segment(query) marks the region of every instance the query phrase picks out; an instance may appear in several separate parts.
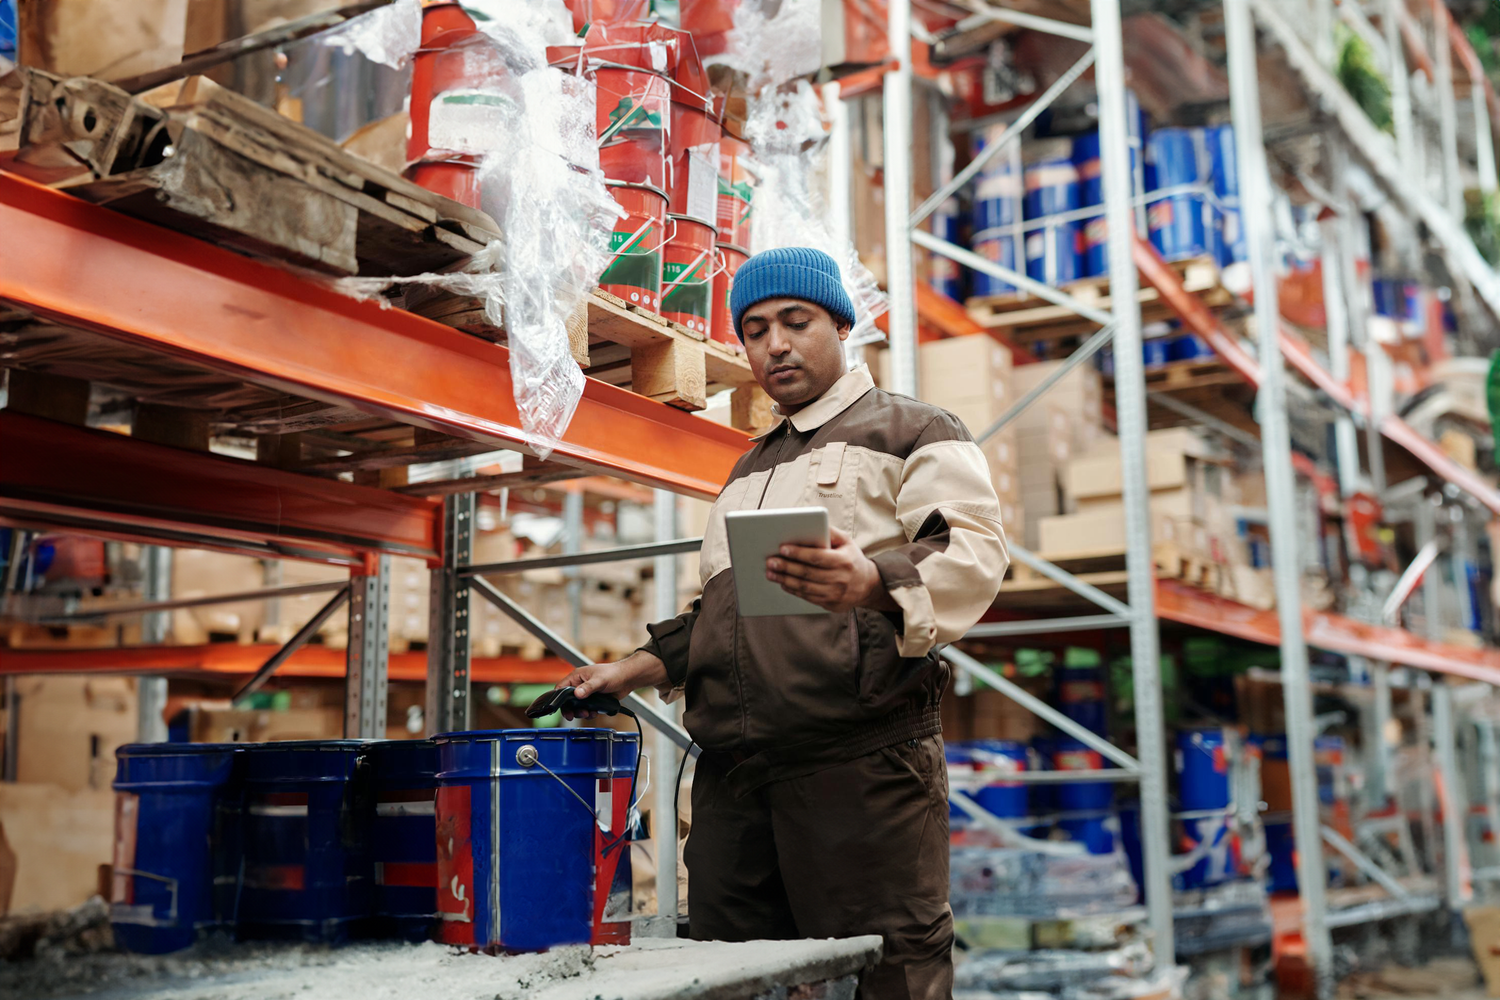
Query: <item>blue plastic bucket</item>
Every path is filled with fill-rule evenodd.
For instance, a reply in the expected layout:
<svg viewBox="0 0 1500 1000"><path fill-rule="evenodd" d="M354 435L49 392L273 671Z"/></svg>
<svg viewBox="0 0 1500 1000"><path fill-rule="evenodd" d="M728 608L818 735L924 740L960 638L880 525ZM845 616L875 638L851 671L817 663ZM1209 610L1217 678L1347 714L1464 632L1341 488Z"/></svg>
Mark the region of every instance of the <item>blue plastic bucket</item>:
<svg viewBox="0 0 1500 1000"><path fill-rule="evenodd" d="M237 747L231 744L166 744L130 744L117 749L115 833L111 898L111 921L117 943L128 952L162 954L189 947L201 934L219 923L223 914L215 887L220 875L232 877L234 862L233 814L225 808L232 788Z"/></svg>
<svg viewBox="0 0 1500 1000"><path fill-rule="evenodd" d="M946 763L950 770L969 771L974 770L974 755L966 746L955 743L946 743L944 749ZM950 802L949 809L949 823L951 832L956 832L968 826L971 822L968 814Z"/></svg>
<svg viewBox="0 0 1500 1000"><path fill-rule="evenodd" d="M1323 735L1316 738L1314 744L1315 766L1320 804L1334 806L1339 793L1339 776L1344 766L1346 746L1345 738L1335 735Z"/></svg>
<svg viewBox="0 0 1500 1000"><path fill-rule="evenodd" d="M1226 808L1230 801L1230 778L1225 735L1221 728L1181 730L1176 735L1176 761L1179 780L1178 800L1182 810L1188 812Z"/></svg>
<svg viewBox="0 0 1500 1000"><path fill-rule="evenodd" d="M1405 292L1405 282L1388 278L1373 278L1372 289L1375 313L1380 316L1395 319L1406 319L1407 299Z"/></svg>
<svg viewBox="0 0 1500 1000"><path fill-rule="evenodd" d="M930 262L930 272L929 281L932 287L941 294L957 302L962 302L964 298L963 281L963 269L958 263L943 255L932 252L929 256ZM957 199L949 199L937 208L932 217L931 229L936 236L955 245L962 245L961 231L962 223L960 208Z"/></svg>
<svg viewBox="0 0 1500 1000"><path fill-rule="evenodd" d="M1231 838L1222 817L1183 820L1184 834L1187 842L1195 848L1206 840L1209 844L1207 853L1188 869L1174 876L1174 889L1188 890L1221 884L1232 876L1231 865Z"/></svg>
<svg viewBox="0 0 1500 1000"><path fill-rule="evenodd" d="M1291 819L1264 822L1266 848L1270 858L1268 873L1268 889L1273 892L1296 892L1298 888L1294 835Z"/></svg>
<svg viewBox="0 0 1500 1000"><path fill-rule="evenodd" d="M1081 262L1079 225L1077 221L1059 222L1048 217L1080 208L1078 172L1069 159L1053 158L1028 166L1024 174L1025 193L1023 209L1027 221L1048 220L1042 228L1027 230L1025 241L1027 275L1034 280L1055 286L1074 281L1081 277Z"/></svg>
<svg viewBox="0 0 1500 1000"><path fill-rule="evenodd" d="M611 743L609 777L599 776L596 784L595 807L602 824L596 824L594 836L594 866L595 876L591 944L629 944L633 905L631 856L625 833L630 828L632 799L639 794L635 787L640 748L639 734L609 731Z"/></svg>
<svg viewBox="0 0 1500 1000"><path fill-rule="evenodd" d="M1027 785L1021 782L996 781L983 787L971 796L978 804L993 815L1003 819L1023 819L1030 815ZM1017 771L1023 772L1028 769L1028 751L1024 744L1013 741L985 739L970 741L966 745L977 762L992 767L997 763L993 758L1001 758Z"/></svg>
<svg viewBox="0 0 1500 1000"><path fill-rule="evenodd" d="M1107 730L1107 709L1102 668L1096 665L1063 667L1055 671L1058 707L1065 715L1091 731L1102 735Z"/></svg>
<svg viewBox="0 0 1500 1000"><path fill-rule="evenodd" d="M1112 782L1061 782L1056 788L1056 799L1059 812L1059 825L1072 839L1086 844L1090 854L1106 854L1114 851L1114 836L1111 825L1114 790ZM1053 755L1054 768L1059 771L1102 770L1104 766L1102 755L1079 741L1068 737L1061 737L1055 741Z"/></svg>
<svg viewBox="0 0 1500 1000"><path fill-rule="evenodd" d="M1152 243L1167 261L1185 260L1204 255L1208 249L1205 221L1205 203L1203 195L1183 193L1149 202L1147 208L1148 229ZM1200 135L1195 129L1164 128L1152 132L1147 141L1147 159L1154 169L1155 182L1149 189L1156 191L1197 184L1203 179L1200 164Z"/></svg>
<svg viewBox="0 0 1500 1000"><path fill-rule="evenodd" d="M1165 337L1155 337L1143 340L1142 345L1143 366L1149 369L1164 367L1171 359L1171 338Z"/></svg>
<svg viewBox="0 0 1500 1000"><path fill-rule="evenodd" d="M362 931L372 912L373 868L370 839L375 815L375 792L364 740L298 741L247 745L243 751L244 801L244 873L241 881L237 926L243 937L299 940L340 943Z"/></svg>
<svg viewBox="0 0 1500 1000"><path fill-rule="evenodd" d="M972 250L980 256L1011 270L1017 270L1016 240L1010 230L990 230L978 232L973 237ZM984 272L974 271L972 285L975 296L992 296L1016 293L1015 286Z"/></svg>
<svg viewBox="0 0 1500 1000"><path fill-rule="evenodd" d="M1240 204L1235 141L1233 127L1229 125L1210 126L1202 130L1210 164L1210 179L1218 204L1211 214L1210 243L1214 258L1221 267L1245 261L1248 255L1247 243L1239 209Z"/></svg>
<svg viewBox="0 0 1500 1000"><path fill-rule="evenodd" d="M1014 225L1022 218L1022 176L1015 166L1013 149L999 152L980 172L974 190L972 216L973 231L977 232ZM976 157L1003 133L1005 126L995 126L974 136L975 147L974 152Z"/></svg>
<svg viewBox="0 0 1500 1000"><path fill-rule="evenodd" d="M1132 878L1137 888L1137 903L1141 902L1143 897L1140 887L1144 885L1144 868L1140 808L1138 801L1132 800L1121 805L1119 810L1121 846L1126 857Z"/></svg>
<svg viewBox="0 0 1500 1000"><path fill-rule="evenodd" d="M440 942L491 952L542 951L558 945L589 943L593 935L596 789L600 780L612 778L613 730L582 729L470 731L435 736L440 756L437 803ZM625 831L611 829L612 839L622 837Z"/></svg>
<svg viewBox="0 0 1500 1000"><path fill-rule="evenodd" d="M437 863L435 806L438 753L436 745L426 740L373 742L367 749L374 789L374 815L369 836L374 879L373 904L377 934L417 941L431 937L436 919Z"/></svg>
<svg viewBox="0 0 1500 1000"><path fill-rule="evenodd" d="M1200 336L1196 334L1189 333L1172 338L1168 344L1168 360L1173 361L1184 361L1195 360L1212 357L1214 353L1212 346Z"/></svg>

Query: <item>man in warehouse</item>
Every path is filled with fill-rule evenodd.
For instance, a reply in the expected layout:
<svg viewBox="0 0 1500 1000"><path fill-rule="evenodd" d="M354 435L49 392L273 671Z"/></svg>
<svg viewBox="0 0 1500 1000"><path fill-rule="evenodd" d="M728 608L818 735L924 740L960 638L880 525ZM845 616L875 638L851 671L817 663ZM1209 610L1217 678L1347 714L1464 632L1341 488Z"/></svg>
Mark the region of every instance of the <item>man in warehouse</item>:
<svg viewBox="0 0 1500 1000"><path fill-rule="evenodd" d="M960 637L991 607L1009 559L985 457L961 421L938 407L877 389L864 365L847 371L843 346L856 317L833 258L817 250L794 247L761 252L740 267L731 292L731 314L758 382L774 400L780 421L738 462L711 511L701 553L702 596L684 615L649 627L650 641L628 658L578 669L562 682L580 697L655 687L667 698L685 697L685 726L702 750L692 788L692 826L685 852L691 937L730 941L882 935L883 959L863 980L860 996L873 999L948 997L952 982L947 783L938 707L950 674L936 648ZM725 529L726 512L814 505L829 510L830 548L785 547L765 565L768 578L829 614L743 618L739 615Z"/></svg>

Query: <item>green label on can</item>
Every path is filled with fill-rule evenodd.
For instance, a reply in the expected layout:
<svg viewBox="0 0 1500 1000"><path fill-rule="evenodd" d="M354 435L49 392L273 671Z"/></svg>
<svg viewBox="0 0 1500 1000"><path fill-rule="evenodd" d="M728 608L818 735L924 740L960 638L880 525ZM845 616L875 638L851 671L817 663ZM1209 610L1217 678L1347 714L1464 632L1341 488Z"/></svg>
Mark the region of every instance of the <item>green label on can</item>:
<svg viewBox="0 0 1500 1000"><path fill-rule="evenodd" d="M689 315L700 318L708 317L711 294L711 283L707 276L707 260L705 259L668 292L664 292L661 305L662 311ZM663 269L663 288L679 280L688 265L677 262L667 262Z"/></svg>

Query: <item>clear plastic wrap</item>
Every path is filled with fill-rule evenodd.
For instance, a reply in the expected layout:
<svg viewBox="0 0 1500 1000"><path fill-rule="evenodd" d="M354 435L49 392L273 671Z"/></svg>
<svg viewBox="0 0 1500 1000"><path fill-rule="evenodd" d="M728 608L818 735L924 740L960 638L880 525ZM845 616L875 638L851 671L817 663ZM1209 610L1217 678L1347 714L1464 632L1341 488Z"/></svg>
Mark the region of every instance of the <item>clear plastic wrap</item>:
<svg viewBox="0 0 1500 1000"><path fill-rule="evenodd" d="M346 278L336 283L341 292L372 299L393 285L424 286L483 299L487 321L506 330L514 393L526 442L540 458L548 455L562 437L582 395L585 380L570 351L566 321L580 307L609 260L609 236L620 209L608 192L598 163L593 86L547 65L546 48L570 38L570 16L560 0L475 0L464 7L488 39L468 41L454 56L465 60L465 87L435 95L431 132L435 149L479 160L481 208L496 221L502 236L460 271L395 279Z"/></svg>
<svg viewBox="0 0 1500 1000"><path fill-rule="evenodd" d="M319 42L347 53L358 51L370 60L394 68L404 67L419 47L421 40L422 13L420 0L397 0L390 4L353 18L338 27L318 35Z"/></svg>
<svg viewBox="0 0 1500 1000"><path fill-rule="evenodd" d="M1064 919L1123 910L1133 905L1138 892L1123 854L1058 856L1035 851L981 846L953 846L950 856L950 901L955 916L1020 916L1035 919Z"/></svg>
<svg viewBox="0 0 1500 1000"><path fill-rule="evenodd" d="M962 989L984 989L1003 992L1042 991L1055 996L1071 989L1092 987L1118 980L1122 983L1139 982L1135 978L1149 966L1151 956L1134 947L1109 951L1093 952L1070 950L995 951L978 953L955 967L955 987ZM1102 991L1099 996L1110 995Z"/></svg>
<svg viewBox="0 0 1500 1000"><path fill-rule="evenodd" d="M874 322L887 308L887 301L873 274L862 263L850 241L836 238L829 225L829 210L818 180L826 175L827 135L818 93L805 80L778 91L771 88L750 103L745 137L754 150L759 182L755 189L753 241L757 250L786 246L810 246L828 252L839 264L844 284L855 305L856 322L848 342L855 345L883 338Z"/></svg>
<svg viewBox="0 0 1500 1000"><path fill-rule="evenodd" d="M822 63L821 0L741 0L733 13L733 26L726 34L724 52L705 58L707 64L722 64L748 74L748 92L755 93L818 70Z"/></svg>

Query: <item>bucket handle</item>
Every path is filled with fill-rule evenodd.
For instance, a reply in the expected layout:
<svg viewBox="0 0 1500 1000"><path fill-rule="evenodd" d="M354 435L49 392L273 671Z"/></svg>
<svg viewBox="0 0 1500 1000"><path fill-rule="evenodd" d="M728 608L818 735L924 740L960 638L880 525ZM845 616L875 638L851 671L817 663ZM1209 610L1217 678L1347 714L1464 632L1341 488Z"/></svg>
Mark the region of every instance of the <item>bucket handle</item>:
<svg viewBox="0 0 1500 1000"><path fill-rule="evenodd" d="M714 256L719 258L719 266L705 275L703 281L710 282L724 269L721 255L714 249L703 250L681 273L678 278L662 288L660 296L664 299L688 277L707 256Z"/></svg>
<svg viewBox="0 0 1500 1000"><path fill-rule="evenodd" d="M613 830L603 824L595 807L589 805L577 791L548 767L530 747L524 747L518 750L517 762L525 766L535 765L552 778L574 797L593 818L596 826L607 836L614 834ZM626 829L607 846L605 854L622 844L631 824L631 816L636 814L644 787L628 805L626 812ZM530 764L525 763L520 755L528 749L532 751L529 755ZM649 758L643 754L638 757L637 771L642 760L649 762ZM647 773L647 781L649 786L649 763Z"/></svg>
<svg viewBox="0 0 1500 1000"><path fill-rule="evenodd" d="M179 879L133 868L115 868L112 872L116 875L123 875L134 878L143 878L165 883L170 893L170 904L167 917L168 925L175 924L178 917Z"/></svg>
<svg viewBox="0 0 1500 1000"><path fill-rule="evenodd" d="M669 242L676 238L676 221L668 218L667 222L670 227L670 233L654 247L647 250L631 250L635 243L650 226L654 220L650 220L634 233L620 250L611 255L611 261L627 255L644 255L658 252Z"/></svg>

